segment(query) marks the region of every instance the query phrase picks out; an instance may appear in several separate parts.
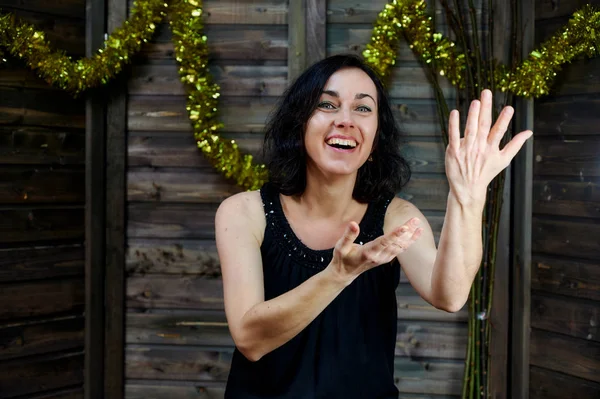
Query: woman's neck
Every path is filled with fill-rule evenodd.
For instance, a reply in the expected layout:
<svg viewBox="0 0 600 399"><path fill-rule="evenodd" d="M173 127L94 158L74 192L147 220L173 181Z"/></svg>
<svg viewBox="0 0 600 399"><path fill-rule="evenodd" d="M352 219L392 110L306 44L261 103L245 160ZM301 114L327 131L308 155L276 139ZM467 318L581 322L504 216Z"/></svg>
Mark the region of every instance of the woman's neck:
<svg viewBox="0 0 600 399"><path fill-rule="evenodd" d="M356 209L356 202L352 196L356 180L356 174L344 176L338 176L334 178L326 178L322 175L318 177L312 176L307 173L307 182L305 192L296 198L297 203L309 218L327 218L344 221L350 215L354 214Z"/></svg>

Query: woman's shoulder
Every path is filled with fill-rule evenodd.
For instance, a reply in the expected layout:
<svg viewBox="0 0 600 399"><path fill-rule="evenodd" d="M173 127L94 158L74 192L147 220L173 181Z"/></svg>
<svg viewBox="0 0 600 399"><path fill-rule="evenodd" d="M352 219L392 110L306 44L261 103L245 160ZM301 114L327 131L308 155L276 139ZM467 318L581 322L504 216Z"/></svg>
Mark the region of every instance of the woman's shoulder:
<svg viewBox="0 0 600 399"><path fill-rule="evenodd" d="M385 218L385 225L394 225L403 224L411 218L416 217L423 218L421 211L411 202L401 198L395 196L390 202L387 208Z"/></svg>
<svg viewBox="0 0 600 399"><path fill-rule="evenodd" d="M266 224L260 191L256 190L254 191L246 191L237 193L225 199L218 207L215 218L215 223L217 228L221 225L227 225L233 228L241 228L249 231L254 234L262 236Z"/></svg>

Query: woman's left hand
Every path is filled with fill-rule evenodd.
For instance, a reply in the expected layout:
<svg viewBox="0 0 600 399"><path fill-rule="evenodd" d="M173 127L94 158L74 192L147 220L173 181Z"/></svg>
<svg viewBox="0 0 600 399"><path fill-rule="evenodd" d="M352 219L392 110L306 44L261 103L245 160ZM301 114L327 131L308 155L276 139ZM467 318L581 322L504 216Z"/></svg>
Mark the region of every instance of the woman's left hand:
<svg viewBox="0 0 600 399"><path fill-rule="evenodd" d="M475 100L471 103L467 118L464 137L460 138L459 113L456 109L450 113L449 124L449 144L446 150L445 164L447 177L450 184L450 190L462 206L478 205L483 206L488 185L501 171L507 167L526 141L533 133L528 130L518 134L500 150L499 145L508 127L514 112L513 107L505 107L500 114L495 124L492 127L492 94L490 90L484 90L481 95L481 101Z"/></svg>

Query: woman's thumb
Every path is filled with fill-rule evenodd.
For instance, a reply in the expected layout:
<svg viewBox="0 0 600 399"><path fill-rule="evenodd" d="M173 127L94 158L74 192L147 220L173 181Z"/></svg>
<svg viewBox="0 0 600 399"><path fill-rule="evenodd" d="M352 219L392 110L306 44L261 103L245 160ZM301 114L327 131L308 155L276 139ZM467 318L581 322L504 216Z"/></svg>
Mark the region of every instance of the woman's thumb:
<svg viewBox="0 0 600 399"><path fill-rule="evenodd" d="M349 250L351 246L354 242L358 236L360 231L359 225L356 222L352 221L348 224L343 236L339 239L336 245L337 250L345 251Z"/></svg>

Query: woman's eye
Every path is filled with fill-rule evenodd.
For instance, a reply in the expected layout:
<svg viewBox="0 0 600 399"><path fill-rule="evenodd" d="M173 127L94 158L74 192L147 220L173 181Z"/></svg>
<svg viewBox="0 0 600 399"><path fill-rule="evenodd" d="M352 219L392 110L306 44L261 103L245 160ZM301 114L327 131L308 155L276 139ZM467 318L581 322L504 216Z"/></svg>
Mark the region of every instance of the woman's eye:
<svg viewBox="0 0 600 399"><path fill-rule="evenodd" d="M320 108L329 109L335 109L335 107L332 103L328 102L322 102L318 104L319 109Z"/></svg>
<svg viewBox="0 0 600 399"><path fill-rule="evenodd" d="M366 106L360 106L356 108L358 109L357 110L361 112L370 112L372 111L371 108L370 108Z"/></svg>

